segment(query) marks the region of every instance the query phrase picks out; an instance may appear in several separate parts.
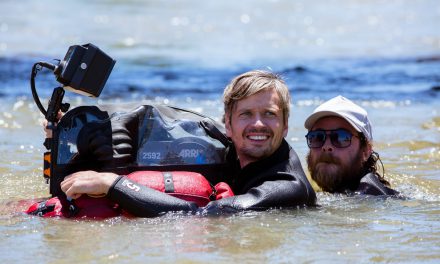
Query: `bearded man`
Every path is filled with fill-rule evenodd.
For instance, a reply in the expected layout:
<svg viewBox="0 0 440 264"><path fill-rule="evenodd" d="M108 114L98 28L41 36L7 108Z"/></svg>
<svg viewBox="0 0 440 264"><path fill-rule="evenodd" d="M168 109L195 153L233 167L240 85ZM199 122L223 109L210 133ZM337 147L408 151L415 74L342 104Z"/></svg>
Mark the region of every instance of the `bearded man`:
<svg viewBox="0 0 440 264"><path fill-rule="evenodd" d="M338 96L325 102L314 110L314 112L305 120L305 127L308 131L306 138L310 150L307 156L307 160L308 168L312 178L319 186L324 191L334 193L353 193L373 195L397 195L398 192L390 188L389 184L377 170L377 162L380 161L378 153L373 150L373 145L372 126L367 114L366 110L346 98L342 96Z"/></svg>

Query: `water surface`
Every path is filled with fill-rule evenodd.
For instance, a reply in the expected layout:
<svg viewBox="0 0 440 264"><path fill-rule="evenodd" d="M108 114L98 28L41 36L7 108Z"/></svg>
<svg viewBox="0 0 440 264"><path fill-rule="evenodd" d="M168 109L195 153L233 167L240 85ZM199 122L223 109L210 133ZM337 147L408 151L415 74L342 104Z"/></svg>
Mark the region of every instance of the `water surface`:
<svg viewBox="0 0 440 264"><path fill-rule="evenodd" d="M7 1L0 2L0 170L0 260L5 263L119 263L170 262L201 263L207 260L217 263L316 263L342 262L373 263L438 263L440 259L440 122L439 94L440 90L440 5L435 1L382 1L378 0L303 1L119 1ZM30 70L35 62L62 58L71 44L94 43L118 61L99 99L89 99L67 91L65 100L74 106L85 105L163 103L193 109L220 119L222 114L221 95L224 87L235 75L251 69L270 69L283 75L291 90L293 99L287 139L301 158L304 169L306 152L304 121L317 105L340 93L366 108L373 123L374 145L385 166L386 177L407 199L367 197L350 197L318 193L319 208L312 208L243 213L229 216L207 217L171 214L151 219L134 219L116 218L103 221L80 221L36 218L17 213L27 207L27 200L48 197L48 187L42 177L43 132L40 124L42 117L32 99L29 86ZM52 73L43 70L37 77L37 88L44 105L57 84Z"/></svg>

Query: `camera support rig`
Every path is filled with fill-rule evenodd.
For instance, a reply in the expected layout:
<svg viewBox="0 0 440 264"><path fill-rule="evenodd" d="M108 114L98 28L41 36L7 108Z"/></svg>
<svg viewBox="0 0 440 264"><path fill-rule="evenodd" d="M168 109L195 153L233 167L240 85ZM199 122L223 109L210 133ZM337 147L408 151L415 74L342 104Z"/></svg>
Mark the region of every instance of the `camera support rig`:
<svg viewBox="0 0 440 264"><path fill-rule="evenodd" d="M62 103L63 98L65 93L64 88L80 94L98 98L110 74L116 61L114 60L91 43L83 45L74 45L69 48L64 58L57 66L46 62L39 62L33 65L30 81L33 98L39 109L48 121L48 128L53 129L55 124L58 120L57 117L59 111L66 112L70 106L68 103ZM57 80L64 86L55 88L50 99L47 110L43 106L40 101L35 86L35 78L37 74L43 67L53 71ZM46 140L44 146L50 150L50 141Z"/></svg>
<svg viewBox="0 0 440 264"><path fill-rule="evenodd" d="M110 74L116 61L102 51L94 45L89 43L84 45L76 45L70 46L63 60L56 65L45 62L38 62L33 65L31 75L30 82L33 98L37 106L48 122L48 129L56 129L56 124L58 121L58 115L59 111L65 112L69 109L70 105L62 102L65 94L65 88L79 94L85 95L91 97L99 97L100 94ZM56 76L56 80L61 83L64 87L56 87L53 91L47 110L43 106L36 91L35 82L35 78L37 74L43 67L52 70ZM51 176L52 169L50 165L51 159L51 152L44 152L44 176L48 182ZM52 139L46 137L44 145L49 151L52 147Z"/></svg>

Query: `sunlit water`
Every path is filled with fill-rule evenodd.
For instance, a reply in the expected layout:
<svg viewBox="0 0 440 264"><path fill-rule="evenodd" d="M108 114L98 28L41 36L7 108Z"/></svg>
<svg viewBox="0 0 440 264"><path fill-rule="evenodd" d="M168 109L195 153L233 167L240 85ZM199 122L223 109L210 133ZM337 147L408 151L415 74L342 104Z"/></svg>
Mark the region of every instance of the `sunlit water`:
<svg viewBox="0 0 440 264"><path fill-rule="evenodd" d="M382 263L421 262L438 263L440 259L440 110L439 102L440 78L440 5L435 1L348 1L233 1L180 1L176 2L142 1L79 1L61 4L56 1L4 1L0 3L0 177L0 259L2 263L108 263L181 262L194 263L211 262L286 263L331 262ZM199 111L219 119L222 113L221 92L232 76L253 68L270 68L284 76L293 95L288 140L301 157L305 169L304 158L308 150L304 140L304 120L319 103L341 93L367 108L373 123L374 144L385 166L386 177L407 199L341 196L318 193L319 208L252 212L220 217L207 217L172 214L152 219L134 219L116 218L103 221L77 221L31 217L18 213L26 208L29 200L48 196L48 187L42 177L43 132L40 124L42 117L32 99L28 80L33 62L63 58L69 44L95 43L118 61L100 99L89 99L67 92L65 100L75 106L89 104L120 104L165 103ZM51 73L43 71L37 76L37 87L44 103L57 83Z"/></svg>

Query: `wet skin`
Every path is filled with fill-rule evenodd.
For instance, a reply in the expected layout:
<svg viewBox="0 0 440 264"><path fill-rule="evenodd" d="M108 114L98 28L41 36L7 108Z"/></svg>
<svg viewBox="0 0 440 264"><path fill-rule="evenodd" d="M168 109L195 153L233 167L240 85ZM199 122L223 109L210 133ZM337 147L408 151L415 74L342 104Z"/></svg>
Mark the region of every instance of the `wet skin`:
<svg viewBox="0 0 440 264"><path fill-rule="evenodd" d="M232 110L232 115L226 114L225 125L226 123L226 135L232 139L238 155L241 167L243 167L250 163L269 156L279 147L283 139L287 135L288 127L284 121L283 112L280 106L280 98L277 92L273 89L265 90L241 100L236 103Z"/></svg>
<svg viewBox="0 0 440 264"><path fill-rule="evenodd" d="M310 148L309 154L307 159L309 170L313 179L317 182L320 187L327 191L335 191L344 182L350 181L353 176L357 176L362 165L366 161L370 155L372 150L368 144L366 148L361 149L361 143L359 137L353 135L350 146L343 148L338 148L333 145L328 136L323 146L319 148ZM344 129L355 135L359 134L347 121L342 118L334 116L328 116L320 119L315 123L311 131L318 130L329 130Z"/></svg>

